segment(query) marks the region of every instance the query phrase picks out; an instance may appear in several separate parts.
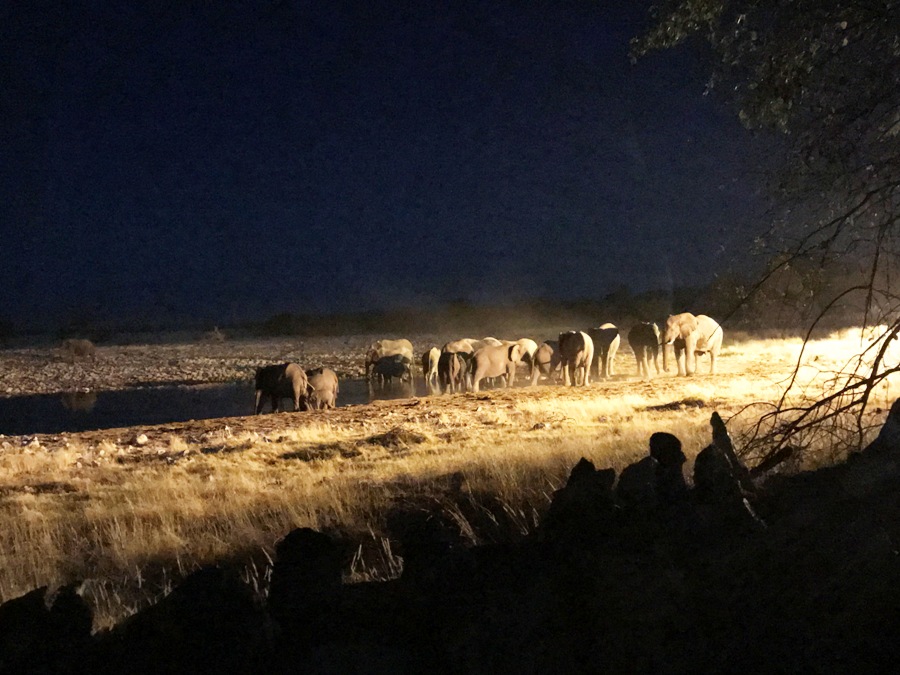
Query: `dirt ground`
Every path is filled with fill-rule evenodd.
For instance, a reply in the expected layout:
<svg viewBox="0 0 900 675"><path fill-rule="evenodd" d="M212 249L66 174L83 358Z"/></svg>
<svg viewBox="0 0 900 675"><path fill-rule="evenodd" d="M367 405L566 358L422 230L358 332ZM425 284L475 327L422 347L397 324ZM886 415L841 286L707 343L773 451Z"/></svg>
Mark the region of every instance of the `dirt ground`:
<svg viewBox="0 0 900 675"><path fill-rule="evenodd" d="M218 342L180 341L98 346L95 358L71 360L56 346L0 350L0 395L11 396L79 391L106 391L165 385L196 385L251 380L257 366L293 360L305 367L324 365L333 369L343 378L363 376L366 347L378 336L347 336L294 339L237 339ZM613 397L634 395L676 403L684 398L684 379L665 373L645 382L637 376L633 354L624 339L616 360L617 376L586 389L545 386L526 388L526 369L520 366L516 389L504 392L487 390L483 395L445 396L376 401L368 405L348 406L329 411L303 413L302 420L289 413L208 419L129 429L109 429L67 434L41 434L5 439L1 445L8 447L35 441L48 450L64 446L73 438L92 446L106 440L127 445L143 433L150 442L130 446L138 456L143 452L153 452L153 439L176 433L190 443L227 428L229 434L248 432L273 435L280 429L323 421L339 426L367 425L375 421L380 428L409 423L421 423L443 412L454 416L478 410L482 405L513 409L521 398L551 402L558 400L594 400L602 387L602 395ZM793 364L790 358L774 355L764 361L744 359L739 347L726 347L718 367L725 383L731 375L759 382L772 382L783 378ZM450 335L411 335L417 358L423 350L445 343ZM722 399L718 408L725 413L730 402ZM545 337L549 340L555 329L547 329ZM700 372L705 373L708 366L704 361Z"/></svg>
<svg viewBox="0 0 900 675"><path fill-rule="evenodd" d="M95 356L72 359L58 345L0 350L0 396L15 396L83 391L108 391L136 387L217 383L251 380L256 368L262 365L294 361L307 368L322 365L332 368L343 378L362 375L365 349L375 337L367 336L291 339L286 338L225 340L220 342L184 339L174 342L164 341L160 335L138 344L97 345Z"/></svg>

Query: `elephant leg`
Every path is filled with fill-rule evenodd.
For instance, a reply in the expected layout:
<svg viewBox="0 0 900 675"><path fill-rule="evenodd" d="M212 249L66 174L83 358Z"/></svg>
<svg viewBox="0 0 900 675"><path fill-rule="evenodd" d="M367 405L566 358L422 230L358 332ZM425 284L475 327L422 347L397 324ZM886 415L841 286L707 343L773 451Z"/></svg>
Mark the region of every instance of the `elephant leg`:
<svg viewBox="0 0 900 675"><path fill-rule="evenodd" d="M272 394L271 398L272 413L280 412L280 399L278 395Z"/></svg>
<svg viewBox="0 0 900 675"><path fill-rule="evenodd" d="M716 352L711 349L709 353L710 361L710 374L715 374L716 356Z"/></svg>
<svg viewBox="0 0 900 675"><path fill-rule="evenodd" d="M696 348L697 344L695 339L690 338L686 340L685 349L685 371L687 375L693 375L696 371L697 359Z"/></svg>
<svg viewBox="0 0 900 675"><path fill-rule="evenodd" d="M569 367L568 361L563 361L561 365L563 371L564 385L568 387L571 385Z"/></svg>

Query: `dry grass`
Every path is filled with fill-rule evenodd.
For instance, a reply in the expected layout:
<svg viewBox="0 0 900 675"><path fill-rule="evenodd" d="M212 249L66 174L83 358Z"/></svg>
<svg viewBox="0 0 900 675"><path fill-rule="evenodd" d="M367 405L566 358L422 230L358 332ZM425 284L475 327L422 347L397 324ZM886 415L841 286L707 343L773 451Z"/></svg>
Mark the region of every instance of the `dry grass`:
<svg viewBox="0 0 900 675"><path fill-rule="evenodd" d="M654 431L669 431L680 437L690 458L709 441L708 419L713 409L728 417L749 404L777 399L798 355L800 339L751 339L726 344L717 376L701 375L683 379L666 374L644 382L631 375L577 389L550 386L386 402L319 412L210 420L158 427L6 440L0 453L0 599L10 599L38 585L77 583L95 606L97 627L110 625L167 591L177 579L201 564L224 560L245 564L247 579L263 588L273 544L293 527L306 526L333 531L353 542L347 576L354 581L396 575L401 564L386 528L389 514L396 509L439 508L474 542L513 538L533 530L553 491L563 483L571 466L583 455L599 465L620 469L645 454L648 438ZM809 344L800 373L807 392L814 396L830 371L844 366L859 346L858 333L834 336ZM619 371L635 372L628 354L619 357ZM746 413L730 423L736 433L747 418ZM890 383L879 394L886 408Z"/></svg>

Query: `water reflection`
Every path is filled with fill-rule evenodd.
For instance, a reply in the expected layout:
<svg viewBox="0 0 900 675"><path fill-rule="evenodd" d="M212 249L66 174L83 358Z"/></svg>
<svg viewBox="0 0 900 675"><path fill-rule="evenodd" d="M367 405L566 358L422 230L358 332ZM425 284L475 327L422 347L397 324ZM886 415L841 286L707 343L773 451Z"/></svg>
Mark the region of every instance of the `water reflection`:
<svg viewBox="0 0 900 675"><path fill-rule="evenodd" d="M252 381L219 385L153 387L109 392L70 392L58 395L40 395L0 398L0 435L21 435L35 433L57 433L132 426L160 424L198 419L251 415L254 411L255 394ZM439 393L429 389L421 379L413 383L405 382L371 386L363 379L340 379L337 406L365 404L378 399L395 399Z"/></svg>
<svg viewBox="0 0 900 675"><path fill-rule="evenodd" d="M92 391L78 391L74 392L67 392L60 395L60 401L65 409L75 412L82 412L87 413L92 411L97 403L97 393Z"/></svg>

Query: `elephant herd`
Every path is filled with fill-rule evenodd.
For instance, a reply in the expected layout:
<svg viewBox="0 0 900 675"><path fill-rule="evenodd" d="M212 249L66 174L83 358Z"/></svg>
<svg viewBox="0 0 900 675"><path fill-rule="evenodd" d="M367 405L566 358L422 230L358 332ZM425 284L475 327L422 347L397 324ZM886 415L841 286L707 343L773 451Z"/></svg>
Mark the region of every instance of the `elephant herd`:
<svg viewBox="0 0 900 675"><path fill-rule="evenodd" d="M488 337L479 340L467 338L450 341L441 348L433 347L422 354L421 363L424 383L433 390L450 392L465 391L479 391L482 382L500 379L504 386L511 386L515 380L517 368L523 366L529 369L530 385L536 385L542 377L560 379L567 385L588 385L592 377L606 379L615 375L614 361L621 341L619 329L611 322L584 331L572 330L560 333L557 340L550 340L537 344L533 339L504 340ZM628 342L635 356L639 377L651 377L651 362L659 374L659 352L662 347L664 370L669 372L666 345L672 345L679 375L692 374L696 369L696 357L708 353L710 358L710 373L715 373L715 362L721 347L723 334L721 326L708 316L683 313L667 317L662 333L656 323L641 322L632 326L627 335ZM407 351L394 353L390 358L401 360L407 368L403 376L412 379L412 345L406 340L381 342L403 343ZM375 370L380 362L374 344L370 353Z"/></svg>
<svg viewBox="0 0 900 675"><path fill-rule="evenodd" d="M536 385L543 377L562 382L566 385L588 385L592 377L606 379L615 376L615 359L621 340L619 329L611 322L594 328L561 332L556 340L548 340L539 344L530 338L511 340L461 338L427 350L421 356L422 374L426 387L435 392L479 391L484 382L513 386L519 367L528 368L530 385ZM639 322L628 330L627 339L635 357L639 377L650 378L652 364L659 375L659 351L663 351L663 369L668 372L667 346L672 345L679 376L695 373L697 357L708 353L710 361L710 373L714 374L723 336L722 326L708 316L682 313L668 316L662 330L653 322ZM339 383L336 373L327 367L304 371L298 364L286 363L258 368L256 375L256 413L260 413L266 396L271 400L273 412L279 410L280 398L291 398L295 410L333 408L336 404ZM391 384L394 380L413 386L414 355L412 343L406 339L382 339L371 344L365 355L365 377L370 386Z"/></svg>

